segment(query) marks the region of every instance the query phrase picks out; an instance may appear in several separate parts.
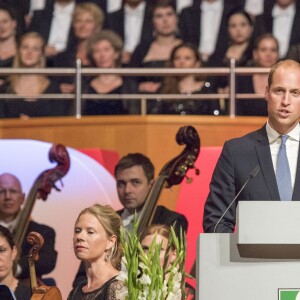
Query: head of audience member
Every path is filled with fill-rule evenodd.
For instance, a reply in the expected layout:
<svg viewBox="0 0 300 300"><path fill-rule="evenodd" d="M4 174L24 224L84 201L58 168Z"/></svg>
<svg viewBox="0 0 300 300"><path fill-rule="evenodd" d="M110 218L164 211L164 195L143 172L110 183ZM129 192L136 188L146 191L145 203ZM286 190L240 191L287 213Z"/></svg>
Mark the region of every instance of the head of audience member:
<svg viewBox="0 0 300 300"><path fill-rule="evenodd" d="M161 36L166 37L164 36L169 36L176 35L176 34L178 27L178 19L176 11L174 4L171 0L159 0L153 5L152 12L152 20L154 29L154 33L155 37Z"/></svg>
<svg viewBox="0 0 300 300"><path fill-rule="evenodd" d="M16 35L17 28L17 24L16 17L13 10L8 6L4 4L1 4L0 7L0 43L4 42L12 38L15 39Z"/></svg>
<svg viewBox="0 0 300 300"><path fill-rule="evenodd" d="M296 3L296 0L276 0L275 3L280 7L284 9L291 5L291 4Z"/></svg>
<svg viewBox="0 0 300 300"><path fill-rule="evenodd" d="M35 32L29 32L21 36L18 46L17 54L14 60L14 67L19 68L17 67L30 68L42 68L46 66L45 48L46 44L43 38L39 33Z"/></svg>
<svg viewBox="0 0 300 300"><path fill-rule="evenodd" d="M13 240L13 238L9 230L3 226L1 224L0 227L0 284L4 284L8 286L12 289L15 289L15 285L17 281L13 274L14 266L16 264L17 256L18 253L17 248Z"/></svg>
<svg viewBox="0 0 300 300"><path fill-rule="evenodd" d="M100 7L94 3L90 2L84 2L76 5L73 15L73 20L72 25L73 23L74 34L78 42L85 41L89 38L95 33L101 30L103 26L105 17L104 13Z"/></svg>
<svg viewBox="0 0 300 300"><path fill-rule="evenodd" d="M202 61L197 47L194 44L185 42L180 44L173 49L169 60L166 64L166 67L175 68L200 68L202 65ZM182 93L179 86L179 81L187 77L191 76L195 78L195 80L200 80L201 78L197 76L193 75L188 75L184 74L180 76L168 76L164 78L161 90L162 93L165 94Z"/></svg>
<svg viewBox="0 0 300 300"><path fill-rule="evenodd" d="M114 170L117 186L117 190L119 198L124 207L131 213L140 210L143 206L145 202L147 196L154 182L154 167L152 163L149 158L144 155L140 153L130 153L120 159Z"/></svg>
<svg viewBox="0 0 300 300"><path fill-rule="evenodd" d="M255 41L253 51L253 58L255 66L269 68L277 62L279 58L279 44L277 39L272 34L268 33L262 35Z"/></svg>
<svg viewBox="0 0 300 300"><path fill-rule="evenodd" d="M109 265L118 270L120 269L120 265L122 253L120 239L121 217L114 211L112 207L96 204L81 211L75 223L74 231L73 244L76 257L87 264L91 264L96 261L104 264Z"/></svg>
<svg viewBox="0 0 300 300"><path fill-rule="evenodd" d="M168 249L168 244L171 233L170 227L166 225L155 224L148 227L141 233L140 239L141 245L146 254L155 239L155 244L160 244L161 246L160 259L160 263L161 267L163 267L165 262L166 253L167 247ZM176 252L175 248L172 244L167 255L167 266L174 262L176 258Z"/></svg>
<svg viewBox="0 0 300 300"><path fill-rule="evenodd" d="M121 67L121 58L123 46L123 42L120 36L111 30L103 30L91 37L88 44L88 56L91 61L95 67L104 68L110 68Z"/></svg>
<svg viewBox="0 0 300 300"><path fill-rule="evenodd" d="M18 178L11 174L5 173L0 175L0 220L8 223L14 220L19 212L23 203L24 203L25 195L22 191L22 187L20 182Z"/></svg>
<svg viewBox="0 0 300 300"><path fill-rule="evenodd" d="M179 68L198 68L202 66L202 63L199 52L197 48L194 44L190 43L181 43L181 44L175 47L172 52L170 58L169 63L170 67Z"/></svg>
<svg viewBox="0 0 300 300"><path fill-rule="evenodd" d="M271 68L268 79L268 85L266 89L265 95L268 105L268 115L269 119L268 121L271 127L281 134L287 134L299 124L300 110L300 64L293 60L284 60L277 63Z"/></svg>
<svg viewBox="0 0 300 300"><path fill-rule="evenodd" d="M234 10L228 15L227 24L228 32L231 43L234 44L238 45L246 43L250 41L252 36L253 30L253 21L251 17L246 11L239 9L235 10Z"/></svg>

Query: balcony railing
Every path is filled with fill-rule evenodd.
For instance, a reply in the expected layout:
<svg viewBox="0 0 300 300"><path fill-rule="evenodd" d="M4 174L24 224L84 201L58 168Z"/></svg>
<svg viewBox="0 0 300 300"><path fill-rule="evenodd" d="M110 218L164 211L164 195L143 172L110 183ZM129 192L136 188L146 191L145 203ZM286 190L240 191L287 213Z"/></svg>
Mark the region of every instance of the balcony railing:
<svg viewBox="0 0 300 300"><path fill-rule="evenodd" d="M76 61L76 68L43 68L39 69L17 68L1 68L1 75L26 74L41 74L49 76L73 76L76 88L74 94L43 94L38 96L39 99L53 99L54 102L57 99L62 99L74 101L76 118L81 118L82 114L82 99L93 99L135 100L140 100L140 110L142 115L147 115L147 100L155 99L186 100L194 99L199 101L204 100L208 100L225 99L229 100L229 109L228 113L231 118L235 118L236 99L259 99L264 98L264 94L236 94L236 76L243 76L255 74L267 74L270 70L269 68L243 67L235 67L235 60L232 59L229 68L201 68L197 69L193 68L189 69L162 68L158 69L152 68L111 68L107 69L93 68L82 68L80 60ZM101 74L114 74L127 77L142 76L172 76L188 74L211 76L228 76L229 80L229 93L221 94L195 94L191 95L173 94L84 94L82 92L82 80L83 76L94 76ZM30 98L30 95L0 94L0 100L7 99L17 99ZM36 98L36 95L31 97Z"/></svg>

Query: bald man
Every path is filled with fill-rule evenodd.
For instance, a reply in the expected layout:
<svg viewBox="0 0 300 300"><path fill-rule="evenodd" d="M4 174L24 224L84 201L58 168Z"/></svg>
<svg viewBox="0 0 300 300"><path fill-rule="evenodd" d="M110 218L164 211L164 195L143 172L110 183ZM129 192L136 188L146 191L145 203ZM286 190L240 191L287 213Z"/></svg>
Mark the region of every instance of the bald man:
<svg viewBox="0 0 300 300"><path fill-rule="evenodd" d="M11 174L7 173L0 175L0 224L6 227L12 232L16 229L17 223L17 218L25 199L25 194L23 193L21 184L18 178ZM32 220L30 220L25 236L26 238L28 232L34 231L40 233L45 240L45 242L39 253L39 260L35 263L36 273L37 277L41 278L45 274L50 273L55 267L57 257L57 253L55 250L55 232L51 227L37 223ZM20 279L30 278L27 256L32 245L27 242L25 238L21 246L18 263L17 276Z"/></svg>

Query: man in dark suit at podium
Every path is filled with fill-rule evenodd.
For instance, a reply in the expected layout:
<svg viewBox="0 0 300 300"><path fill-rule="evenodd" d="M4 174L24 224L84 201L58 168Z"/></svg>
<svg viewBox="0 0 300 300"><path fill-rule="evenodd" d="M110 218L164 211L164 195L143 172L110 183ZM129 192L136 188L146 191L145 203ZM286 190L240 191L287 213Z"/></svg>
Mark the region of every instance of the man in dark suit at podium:
<svg viewBox="0 0 300 300"><path fill-rule="evenodd" d="M300 131L299 127L300 107L300 64L292 60L283 60L273 66L270 72L265 94L268 107L268 121L263 127L242 137L230 140L225 143L221 154L214 171L210 185L210 192L205 204L203 226L205 232L233 232L235 227L236 207L239 200L280 200L285 201L300 200L300 161L299 149Z"/></svg>

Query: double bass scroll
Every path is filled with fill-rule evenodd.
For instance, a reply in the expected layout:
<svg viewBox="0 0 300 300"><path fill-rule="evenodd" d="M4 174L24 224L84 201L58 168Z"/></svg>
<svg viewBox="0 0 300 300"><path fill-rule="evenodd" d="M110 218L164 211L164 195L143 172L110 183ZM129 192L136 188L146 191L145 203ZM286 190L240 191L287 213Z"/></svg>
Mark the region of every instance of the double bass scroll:
<svg viewBox="0 0 300 300"><path fill-rule="evenodd" d="M163 188L170 188L174 185L180 184L185 177L190 181L192 180L185 175L189 169L195 169L196 175L199 175L199 170L195 168L194 164L200 152L200 138L195 128L191 126L183 126L178 131L176 135L176 140L179 145L186 145L182 152L164 165L154 183L147 197L141 213L139 217L139 221L137 231L140 234L147 226L151 225L158 199Z"/></svg>

